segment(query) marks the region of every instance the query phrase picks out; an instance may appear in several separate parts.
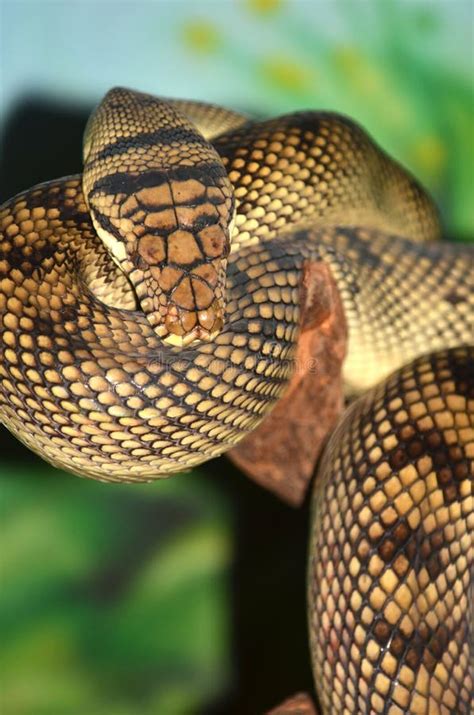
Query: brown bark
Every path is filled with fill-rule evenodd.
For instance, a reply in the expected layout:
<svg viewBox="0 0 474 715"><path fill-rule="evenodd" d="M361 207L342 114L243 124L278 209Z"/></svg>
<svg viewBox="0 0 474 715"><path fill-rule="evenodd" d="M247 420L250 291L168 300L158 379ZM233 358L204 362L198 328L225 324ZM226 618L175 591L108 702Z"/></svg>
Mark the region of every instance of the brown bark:
<svg viewBox="0 0 474 715"><path fill-rule="evenodd" d="M322 262L308 262L304 269L302 283L302 296L301 329L298 341L294 373L283 396L257 429L246 437L227 454L233 462L255 481L276 494L282 499L293 506L298 506L302 503L318 457L328 434L332 429L342 410L343 396L341 370L346 347L346 326L342 305L337 287L326 264Z"/></svg>
<svg viewBox="0 0 474 715"><path fill-rule="evenodd" d="M305 693L298 693L285 701L275 708L267 712L267 715L318 715L318 711L311 698Z"/></svg>

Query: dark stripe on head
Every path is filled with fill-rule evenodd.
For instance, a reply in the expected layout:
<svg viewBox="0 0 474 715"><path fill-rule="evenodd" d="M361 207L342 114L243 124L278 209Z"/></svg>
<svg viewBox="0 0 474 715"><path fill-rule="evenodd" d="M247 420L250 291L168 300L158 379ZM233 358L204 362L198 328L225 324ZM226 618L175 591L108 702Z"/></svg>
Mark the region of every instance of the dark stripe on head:
<svg viewBox="0 0 474 715"><path fill-rule="evenodd" d="M105 146L90 163L91 166L110 157L125 152L131 148L147 147L157 144L167 144L177 141L184 145L194 144L203 145L209 145L208 141L196 131L189 130L179 127L163 127L151 132L138 133L133 136L122 138Z"/></svg>
<svg viewBox="0 0 474 715"><path fill-rule="evenodd" d="M129 195L147 187L158 186L166 182L177 180L181 181L194 178L207 185L206 177L209 176L213 181L227 177L225 169L218 161L202 162L195 166L180 166L171 168L167 170L151 170L136 174L125 172L117 172L98 179L94 184L89 194L89 198L99 193L116 195L121 193Z"/></svg>

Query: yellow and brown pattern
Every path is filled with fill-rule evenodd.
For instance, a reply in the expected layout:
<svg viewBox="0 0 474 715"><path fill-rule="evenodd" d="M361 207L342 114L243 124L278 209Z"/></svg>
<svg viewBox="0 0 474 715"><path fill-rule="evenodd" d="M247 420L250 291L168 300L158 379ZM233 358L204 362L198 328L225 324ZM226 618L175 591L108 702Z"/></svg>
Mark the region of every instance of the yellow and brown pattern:
<svg viewBox="0 0 474 715"><path fill-rule="evenodd" d="M348 364L355 366L355 376L346 376L351 383L356 382L358 362L351 354L360 350L359 325L362 327L367 365L377 364L380 347L376 328L387 330L382 319L367 328L363 319L369 300L383 304L387 275L383 281L374 270L372 283L361 285L357 273L365 266L374 266L385 243L378 232L365 229L336 229L304 232L241 248L229 257L225 327L214 339L179 348L163 343L143 313L136 310L134 291L119 267L107 259L107 250L94 231L81 188L80 176L41 185L9 202L0 212L0 311L1 317L0 418L22 441L56 465L97 479L130 481L147 480L173 473L223 453L258 425L284 391L293 372L300 317L300 280L306 260L326 260L338 285L349 329ZM451 304L450 330L443 333L445 314L432 311L433 291L405 294L403 308L407 326L413 315L417 341L409 329L401 330L399 343L389 351L391 364L402 365L410 351L436 350L442 334L448 347L468 339L471 313L466 299ZM471 280L467 249L450 245L412 243L388 234L386 240L395 254L409 255L413 266L422 264L427 274L436 271L441 253L445 268L436 290L441 299L451 289L450 277L454 266L459 271L458 289ZM348 257L326 244L332 238L335 244L351 243ZM400 307L396 300L386 305L395 318ZM400 262L391 267L398 281Z"/></svg>
<svg viewBox="0 0 474 715"><path fill-rule="evenodd" d="M258 426L286 390L295 370L303 298L302 279L309 263L324 261L338 289L348 331L348 350L343 373L348 393L357 393L398 372L352 407L329 444L315 498L310 581L310 613L316 681L323 715L346 713L469 713L472 694L472 521L473 421L469 374L473 367L473 330L473 253L469 247L432 241L440 231L435 207L415 180L382 152L358 126L341 116L312 112L256 123L222 109L222 134L218 133L218 108L191 102L171 103L127 90L112 90L94 115L85 136L85 175L51 181L18 195L0 207L0 420L18 439L51 463L80 475L111 481L147 481L178 472L225 452Z"/></svg>
<svg viewBox="0 0 474 715"><path fill-rule="evenodd" d="M248 124L217 137L213 142L222 159L234 187L237 207L236 222L237 233L232 244L232 250L237 250L240 243L269 239L285 230L330 225L356 225L389 230L414 241L428 241L440 238L440 227L437 209L418 182L404 169L380 149L360 126L342 115L314 111L294 113L265 121Z"/></svg>
<svg viewBox="0 0 474 715"><path fill-rule="evenodd" d="M309 623L315 676L323 714L382 713L386 715L470 715L474 707L474 673L472 667L472 570L474 563L474 348L460 348L417 359L353 404L330 439L318 473L313 500L313 520L309 567Z"/></svg>
<svg viewBox="0 0 474 715"><path fill-rule="evenodd" d="M155 97L116 87L109 92L92 116L85 133L83 183L86 201L96 230L134 287L141 308L158 334L177 344L210 338L223 327L225 273L234 207L233 191L224 168L214 148L177 108Z"/></svg>

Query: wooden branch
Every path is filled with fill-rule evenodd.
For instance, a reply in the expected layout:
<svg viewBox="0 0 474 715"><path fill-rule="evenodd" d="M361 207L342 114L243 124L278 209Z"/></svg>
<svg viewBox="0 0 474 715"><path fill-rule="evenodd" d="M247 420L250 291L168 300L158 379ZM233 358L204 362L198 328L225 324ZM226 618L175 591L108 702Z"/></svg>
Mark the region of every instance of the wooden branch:
<svg viewBox="0 0 474 715"><path fill-rule="evenodd" d="M326 438L334 426L343 408L343 396L341 370L346 348L346 325L342 305L337 287L327 265L322 262L308 262L304 269L302 283L301 331L298 341L294 372L285 394L258 428L244 439L228 453L229 458L252 479L276 494L290 505L299 506L304 499L316 462Z"/></svg>
<svg viewBox="0 0 474 715"><path fill-rule="evenodd" d="M285 701L275 708L267 712L267 715L318 715L318 711L309 695L305 693L298 693Z"/></svg>

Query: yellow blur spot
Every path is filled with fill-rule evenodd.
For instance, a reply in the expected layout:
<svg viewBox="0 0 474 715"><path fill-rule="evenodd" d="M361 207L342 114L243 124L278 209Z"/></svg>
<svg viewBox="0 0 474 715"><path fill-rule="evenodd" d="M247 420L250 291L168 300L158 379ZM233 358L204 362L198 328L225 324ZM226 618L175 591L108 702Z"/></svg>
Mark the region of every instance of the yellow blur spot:
<svg viewBox="0 0 474 715"><path fill-rule="evenodd" d="M216 28L209 22L196 20L185 24L183 28L183 38L186 45L192 50L204 54L211 53L217 49L220 43L219 34Z"/></svg>
<svg viewBox="0 0 474 715"><path fill-rule="evenodd" d="M349 47L340 47L334 50L333 56L334 62L337 68L341 70L351 79L351 83L359 89L371 94L381 89L384 85L384 75L376 67L375 63L369 61L367 57L360 53L357 49Z"/></svg>
<svg viewBox="0 0 474 715"><path fill-rule="evenodd" d="M399 130L402 126L407 128L413 125L414 119L410 107L397 92L396 87L390 79L390 75L377 62L355 48L347 46L341 46L334 49L332 59L334 67L343 77L352 92L369 101L376 102L378 107L383 106L385 115L392 126L396 125Z"/></svg>
<svg viewBox="0 0 474 715"><path fill-rule="evenodd" d="M435 135L426 135L418 140L414 148L413 153L414 159L420 168L427 173L432 175L436 175L444 169L446 162L447 154L445 146L439 137Z"/></svg>
<svg viewBox="0 0 474 715"><path fill-rule="evenodd" d="M314 89L314 82L310 73L303 67L289 60L283 60L277 57L268 59L264 61L262 68L265 77L273 83L286 90L295 91L301 91Z"/></svg>
<svg viewBox="0 0 474 715"><path fill-rule="evenodd" d="M246 0L246 4L249 10L261 14L270 14L274 12L278 12L281 8L283 4L283 0Z"/></svg>

